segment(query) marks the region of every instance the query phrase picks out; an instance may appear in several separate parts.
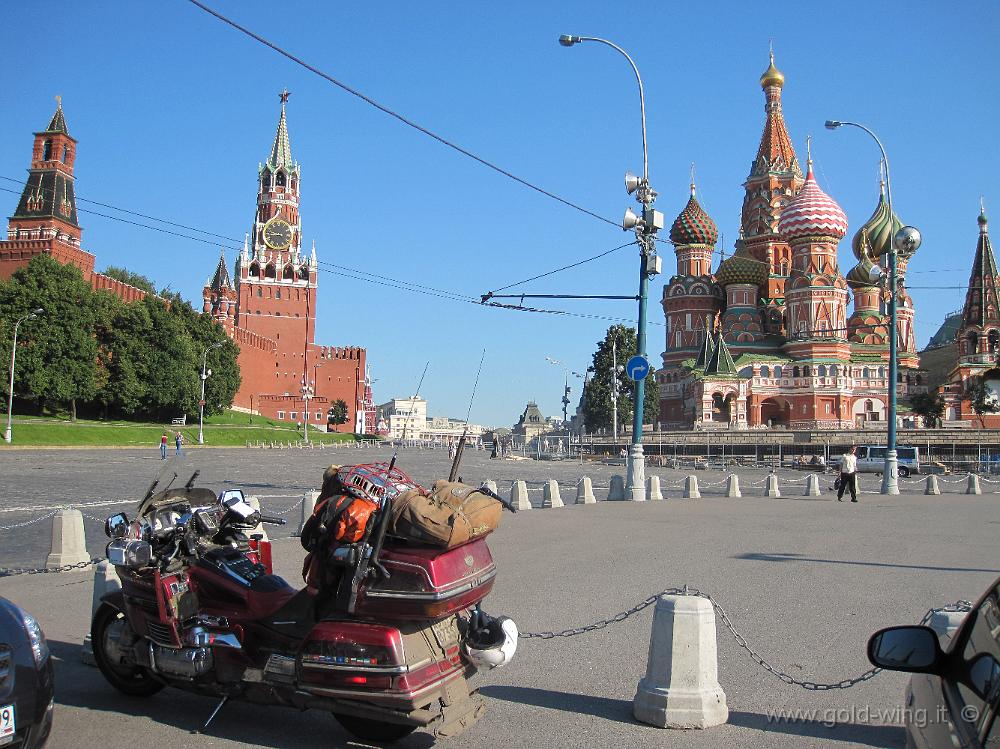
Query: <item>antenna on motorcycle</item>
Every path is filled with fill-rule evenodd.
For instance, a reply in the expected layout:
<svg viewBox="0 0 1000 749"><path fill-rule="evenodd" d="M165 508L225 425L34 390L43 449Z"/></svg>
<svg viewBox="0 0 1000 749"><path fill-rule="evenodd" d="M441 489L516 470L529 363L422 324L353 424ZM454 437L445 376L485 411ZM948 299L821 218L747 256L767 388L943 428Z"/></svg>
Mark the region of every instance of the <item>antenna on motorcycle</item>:
<svg viewBox="0 0 1000 749"><path fill-rule="evenodd" d="M484 347L474 384L463 431L458 444L449 476L449 482L455 481L464 450L468 432L469 421L471 416L471 411L477 388L486 352Z"/></svg>
<svg viewBox="0 0 1000 749"><path fill-rule="evenodd" d="M426 363L414 394L411 399L411 406L405 421L400 442L401 443L405 440L407 429L416 406L416 402L429 365L429 359ZM389 463L386 475L387 479L393 469L397 460L399 445L394 445L394 450Z"/></svg>
<svg viewBox="0 0 1000 749"><path fill-rule="evenodd" d="M193 487L195 481L200 474L200 470L196 470L189 479L183 488L187 491L190 491Z"/></svg>

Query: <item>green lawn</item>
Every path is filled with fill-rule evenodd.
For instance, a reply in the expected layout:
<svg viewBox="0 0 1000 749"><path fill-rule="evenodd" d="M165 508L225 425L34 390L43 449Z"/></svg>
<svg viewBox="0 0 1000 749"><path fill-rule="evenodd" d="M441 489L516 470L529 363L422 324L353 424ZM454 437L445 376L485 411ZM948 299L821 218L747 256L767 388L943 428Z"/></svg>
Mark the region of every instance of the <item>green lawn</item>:
<svg viewBox="0 0 1000 749"><path fill-rule="evenodd" d="M182 433L186 446L197 445L198 422L182 427L174 427L170 425L137 422L80 420L73 422L63 419L22 417L14 419L12 444L16 446L51 446L142 447L158 448L163 431L168 432L170 450L174 449L174 432L178 430ZM301 432L290 425L255 416L251 425L249 414L230 411L204 419L204 443L209 446L243 446L248 442L296 442L302 438ZM328 434L310 428L310 440L318 442L354 441L353 434ZM0 441L0 449L7 444Z"/></svg>

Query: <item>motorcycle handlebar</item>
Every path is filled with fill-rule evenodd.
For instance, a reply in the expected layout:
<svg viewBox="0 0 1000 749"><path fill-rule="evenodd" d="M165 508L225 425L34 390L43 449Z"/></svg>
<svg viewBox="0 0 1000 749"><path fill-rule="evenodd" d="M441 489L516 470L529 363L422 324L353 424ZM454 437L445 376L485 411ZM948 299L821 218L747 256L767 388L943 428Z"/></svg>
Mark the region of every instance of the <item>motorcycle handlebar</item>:
<svg viewBox="0 0 1000 749"><path fill-rule="evenodd" d="M264 515L260 515L259 518L260 522L264 524L279 525L284 525L287 523L286 519L277 517L273 517Z"/></svg>

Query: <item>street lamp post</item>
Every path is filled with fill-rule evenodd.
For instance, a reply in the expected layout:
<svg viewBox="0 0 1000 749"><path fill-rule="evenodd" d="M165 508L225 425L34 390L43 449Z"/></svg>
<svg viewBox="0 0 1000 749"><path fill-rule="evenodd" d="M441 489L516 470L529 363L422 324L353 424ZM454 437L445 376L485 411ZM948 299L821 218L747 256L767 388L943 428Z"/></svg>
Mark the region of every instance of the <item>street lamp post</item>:
<svg viewBox="0 0 1000 749"><path fill-rule="evenodd" d="M546 356L546 360L552 364L559 366L564 370L564 386L562 399L563 409L563 418L567 439L567 452L570 453L571 431L568 416L568 407L571 402L569 396L571 389L568 383L568 377L572 375L578 378L582 378L586 380L585 375L570 370L562 361Z"/></svg>
<svg viewBox="0 0 1000 749"><path fill-rule="evenodd" d="M920 233L912 227L902 227L891 239L888 251L890 335L889 346L889 362L887 448L880 493L887 495L899 495L897 451L897 392L898 386L897 279L897 249L913 252L920 243ZM889 216L889 227L892 232L892 222L895 216L893 212L889 164L886 152L881 142L872 130L861 124L847 121L827 120L825 124L826 129L834 130L843 126L851 126L863 130L874 140L880 151L885 174L887 204Z"/></svg>
<svg viewBox="0 0 1000 749"><path fill-rule="evenodd" d="M643 176L639 178L629 173L625 177L626 192L635 195L642 208L642 215L638 216L630 209L626 210L622 226L624 230L634 229L640 252L639 308L637 328L637 353L646 358L646 314L649 278L660 272L660 259L655 252L655 233L664 226L663 214L651 208L657 194L649 184L644 91L642 80L635 62L622 48L612 42L601 38L561 35L558 41L566 48L585 41L598 42L614 49L627 59L635 75L639 90L643 156ZM646 500L645 483L645 465L642 443L642 429L645 389L643 377L636 382L631 450L629 454L626 483L626 490L634 502Z"/></svg>
<svg viewBox="0 0 1000 749"><path fill-rule="evenodd" d="M211 374L211 370L207 370L207 355L210 350L221 347L224 343L218 342L205 348L203 352L203 359L200 377L201 381L201 396L199 402L199 426L198 445L204 445L203 429L203 425L205 401L205 384L207 379Z"/></svg>
<svg viewBox="0 0 1000 749"><path fill-rule="evenodd" d="M26 315L17 320L14 324L11 358L8 403L8 410L6 428L4 434L4 441L9 444L12 442L12 409L17 340L18 330L19 325L26 320L35 318L45 310L41 308L37 308Z"/></svg>
<svg viewBox="0 0 1000 749"><path fill-rule="evenodd" d="M313 384L308 383L303 376L301 389L304 406L303 422L304 432L304 440L305 444L309 444L308 428L309 412L309 401L315 393Z"/></svg>

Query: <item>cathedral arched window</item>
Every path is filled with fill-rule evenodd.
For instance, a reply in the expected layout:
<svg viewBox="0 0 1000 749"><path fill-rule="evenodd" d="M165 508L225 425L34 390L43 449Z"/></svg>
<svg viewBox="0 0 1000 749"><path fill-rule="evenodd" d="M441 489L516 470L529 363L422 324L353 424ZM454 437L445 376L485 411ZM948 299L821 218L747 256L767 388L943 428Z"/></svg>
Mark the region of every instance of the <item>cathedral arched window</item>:
<svg viewBox="0 0 1000 749"><path fill-rule="evenodd" d="M966 339L966 353L971 355L978 353L978 335L974 332L970 332Z"/></svg>
<svg viewBox="0 0 1000 749"><path fill-rule="evenodd" d="M780 366L775 366L774 369L774 377L777 378L781 378L783 373L782 372L782 367Z"/></svg>
<svg viewBox="0 0 1000 749"><path fill-rule="evenodd" d="M799 377L801 376L801 372L799 367L794 365L792 375L794 377Z"/></svg>
<svg viewBox="0 0 1000 749"><path fill-rule="evenodd" d="M260 267L258 263L255 262L250 265L248 273L251 278L260 278Z"/></svg>
<svg viewBox="0 0 1000 749"><path fill-rule="evenodd" d="M52 153L52 144L51 140L45 140L43 143L43 147L42 160L47 161L51 159Z"/></svg>
<svg viewBox="0 0 1000 749"><path fill-rule="evenodd" d="M870 370L866 367L862 369L862 378L867 378L871 377Z"/></svg>
<svg viewBox="0 0 1000 749"><path fill-rule="evenodd" d="M277 299L282 299L281 290L280 288L275 290L275 294L274 298Z"/></svg>
<svg viewBox="0 0 1000 749"><path fill-rule="evenodd" d="M803 376L806 377L810 377L811 375L811 370L809 365L805 365L803 368Z"/></svg>
<svg viewBox="0 0 1000 749"><path fill-rule="evenodd" d="M261 184L264 191L269 191L271 184L271 177L269 172L265 172L262 178Z"/></svg>
<svg viewBox="0 0 1000 749"><path fill-rule="evenodd" d="M819 365L817 374L821 377L826 377L827 375L827 369L825 365Z"/></svg>
<svg viewBox="0 0 1000 749"><path fill-rule="evenodd" d="M770 369L766 364L760 368L760 376L764 378L768 378L771 376Z"/></svg>
<svg viewBox="0 0 1000 749"><path fill-rule="evenodd" d="M839 368L835 365L831 365L830 370L830 375L831 377L835 377L839 376Z"/></svg>
<svg viewBox="0 0 1000 749"><path fill-rule="evenodd" d="M302 266L299 271L299 276L300 280L309 280L309 270L307 266Z"/></svg>
<svg viewBox="0 0 1000 749"><path fill-rule="evenodd" d="M62 156L61 161L66 164L68 157L69 153L69 149L68 145L64 145L62 151Z"/></svg>
<svg viewBox="0 0 1000 749"><path fill-rule="evenodd" d="M283 270L283 279L288 280L294 280L295 275L293 267L291 265L287 265Z"/></svg>
<svg viewBox="0 0 1000 749"><path fill-rule="evenodd" d="M257 287L256 293L258 297L262 297L263 295L263 290L261 287Z"/></svg>

